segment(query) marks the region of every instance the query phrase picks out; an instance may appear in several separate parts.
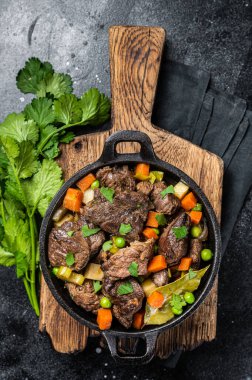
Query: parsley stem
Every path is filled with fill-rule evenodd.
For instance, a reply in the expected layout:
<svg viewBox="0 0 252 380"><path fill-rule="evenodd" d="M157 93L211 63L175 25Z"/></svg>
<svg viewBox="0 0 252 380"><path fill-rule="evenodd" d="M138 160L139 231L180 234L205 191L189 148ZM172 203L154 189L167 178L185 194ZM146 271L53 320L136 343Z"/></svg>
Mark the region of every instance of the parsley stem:
<svg viewBox="0 0 252 380"><path fill-rule="evenodd" d="M79 125L84 123L84 121L78 121L80 122L69 124L63 125L63 126L59 128L55 131L51 133L39 144L38 149L39 154L42 154L42 152L45 146L52 137L62 131L68 128Z"/></svg>
<svg viewBox="0 0 252 380"><path fill-rule="evenodd" d="M34 308L32 299L31 294L31 290L28 283L26 278L23 278L23 283L25 287L27 295L28 295L28 298L33 308Z"/></svg>
<svg viewBox="0 0 252 380"><path fill-rule="evenodd" d="M39 316L39 308L37 296L36 291L36 249L35 238L34 221L34 217L29 217L30 230L31 244L32 255L31 256L31 295L33 303L32 302L36 315Z"/></svg>

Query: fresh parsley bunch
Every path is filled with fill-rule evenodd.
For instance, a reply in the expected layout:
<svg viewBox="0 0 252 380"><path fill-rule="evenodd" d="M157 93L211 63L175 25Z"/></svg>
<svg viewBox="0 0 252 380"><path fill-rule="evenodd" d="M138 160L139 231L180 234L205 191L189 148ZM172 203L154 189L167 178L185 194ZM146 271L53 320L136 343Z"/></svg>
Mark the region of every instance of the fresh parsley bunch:
<svg viewBox="0 0 252 380"><path fill-rule="evenodd" d="M37 58L30 58L17 76L17 87L24 93L31 93L36 96L20 114L13 113L8 115L0 125L0 265L8 267L15 265L17 278L22 279L30 302L37 315L39 315L39 307L36 290L37 275L36 271L39 265L38 233L40 216L43 217L50 202L63 183L62 172L59 166L53 159L60 154L59 143L68 143L73 140L74 136L73 132L66 131L71 127L78 125L100 125L110 118L110 99L93 87L87 91L78 99L73 93L72 80L69 75L54 72L52 65L47 62L42 62Z"/></svg>

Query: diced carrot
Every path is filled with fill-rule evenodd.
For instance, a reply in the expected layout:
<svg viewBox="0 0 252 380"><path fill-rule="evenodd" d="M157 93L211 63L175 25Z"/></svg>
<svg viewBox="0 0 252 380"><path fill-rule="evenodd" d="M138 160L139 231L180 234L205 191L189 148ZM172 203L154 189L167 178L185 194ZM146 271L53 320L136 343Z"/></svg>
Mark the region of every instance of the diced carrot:
<svg viewBox="0 0 252 380"><path fill-rule="evenodd" d="M194 211L192 210L189 214L190 218L192 222L192 223L197 224L199 224L202 218L202 212L200 211Z"/></svg>
<svg viewBox="0 0 252 380"><path fill-rule="evenodd" d="M133 326L134 328L139 330L143 327L144 323L144 320L145 310L140 310L140 311L134 314L133 321Z"/></svg>
<svg viewBox="0 0 252 380"><path fill-rule="evenodd" d="M178 268L179 271L187 271L189 270L192 263L192 258L190 257L185 257L181 259L180 264Z"/></svg>
<svg viewBox="0 0 252 380"><path fill-rule="evenodd" d="M157 291L154 291L147 299L148 304L152 307L155 308L159 308L163 305L164 299L164 298L163 294Z"/></svg>
<svg viewBox="0 0 252 380"><path fill-rule="evenodd" d="M111 309L107 309L99 308L97 314L97 323L100 330L106 330L110 328L112 323L112 314Z"/></svg>
<svg viewBox="0 0 252 380"><path fill-rule="evenodd" d="M150 165L148 164L142 163L140 163L136 165L135 172L135 178L136 178L140 180L144 180L148 179L149 175Z"/></svg>
<svg viewBox="0 0 252 380"><path fill-rule="evenodd" d="M148 239L154 238L156 241L158 238L158 236L155 231L151 228L148 227L143 230L143 235Z"/></svg>
<svg viewBox="0 0 252 380"><path fill-rule="evenodd" d="M158 222L156 218L157 215L159 215L161 214L153 211L149 211L147 220L146 225L150 227L157 228L159 226Z"/></svg>
<svg viewBox="0 0 252 380"><path fill-rule="evenodd" d="M63 207L75 212L79 212L80 210L81 203L83 198L83 194L82 191L72 188L70 188L68 189L63 202Z"/></svg>
<svg viewBox="0 0 252 380"><path fill-rule="evenodd" d="M152 258L153 259L149 262L148 267L148 272L152 272L154 273L164 269L167 268L167 265L165 257L162 255L157 255Z"/></svg>
<svg viewBox="0 0 252 380"><path fill-rule="evenodd" d="M87 190L92 184L96 179L96 177L91 173L89 174L80 180L76 183L77 187L83 192Z"/></svg>
<svg viewBox="0 0 252 380"><path fill-rule="evenodd" d="M196 206L197 202L197 200L192 192L189 193L183 198L181 202L181 206L186 210L188 211L192 209L192 208Z"/></svg>

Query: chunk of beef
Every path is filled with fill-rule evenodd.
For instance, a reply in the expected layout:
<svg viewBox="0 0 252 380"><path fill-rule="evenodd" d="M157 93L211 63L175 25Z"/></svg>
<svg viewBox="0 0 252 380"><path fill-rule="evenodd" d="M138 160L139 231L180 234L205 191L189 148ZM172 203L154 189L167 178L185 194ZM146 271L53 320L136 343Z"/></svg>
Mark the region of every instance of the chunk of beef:
<svg viewBox="0 0 252 380"><path fill-rule="evenodd" d="M189 232L190 224L190 217L184 212L182 212L166 227L161 235L159 240L158 253L166 257L166 259L168 266L172 266L177 264L180 260L183 257L187 254L188 244L188 236L181 239L177 239L173 231L173 227L180 227L185 226Z"/></svg>
<svg viewBox="0 0 252 380"><path fill-rule="evenodd" d="M111 203L104 198L98 188L95 191L95 196L94 200L85 206L85 216L88 221L100 226L103 230L112 234L119 234L119 229L121 224L130 224L132 229L132 230L123 237L128 241L139 240L139 236L143 228L144 223L146 220L150 206L148 197L142 193L131 191L116 194L113 199L113 203Z"/></svg>
<svg viewBox="0 0 252 380"><path fill-rule="evenodd" d="M201 260L202 241L198 239L191 239L190 243L189 256L190 257L192 258L192 263L191 267L194 269L199 269Z"/></svg>
<svg viewBox="0 0 252 380"><path fill-rule="evenodd" d="M153 189L153 186L151 182L147 181L142 181L138 183L136 187L137 189L137 191L139 191L147 195L149 195Z"/></svg>
<svg viewBox="0 0 252 380"><path fill-rule="evenodd" d="M91 311L94 313L96 313L100 306L100 300L102 296L95 293L93 286L93 282L90 280L86 280L82 286L77 285L70 283L66 283L66 287L68 290L71 297L76 304L80 306L87 311Z"/></svg>
<svg viewBox="0 0 252 380"><path fill-rule="evenodd" d="M168 276L168 272L167 269L164 269L160 271L155 273L152 275L152 279L155 285L159 287L168 284L169 280Z"/></svg>
<svg viewBox="0 0 252 380"><path fill-rule="evenodd" d="M83 269L87 264L91 256L98 251L105 239L104 232L100 231L96 234L86 238L85 239L83 235L81 229L84 224L87 224L83 216L81 216L78 221L71 221L63 223L61 227L53 228L49 236L48 252L49 260L52 266L66 266L66 261L65 261L67 253L71 252L74 256L75 262L72 267L74 270L79 271ZM72 231L74 232L72 236L68 236L67 231ZM89 227L92 228L95 226L89 222Z"/></svg>
<svg viewBox="0 0 252 380"><path fill-rule="evenodd" d="M165 183L163 182L157 182L154 186L153 190L151 194L151 198L153 202L155 210L158 212L163 213L168 215L172 215L177 212L180 207L180 200L173 194L168 194L163 197L162 198L161 192L167 187Z"/></svg>
<svg viewBox="0 0 252 380"><path fill-rule="evenodd" d="M112 281L125 278L130 276L129 267L132 262L138 263L138 275L147 275L147 267L149 259L152 257L154 244L154 239L150 239L144 242L136 241L130 244L130 246L119 250L116 254L112 255L109 260L105 261L102 268L105 273L105 277L109 277Z"/></svg>
<svg viewBox="0 0 252 380"><path fill-rule="evenodd" d="M90 248L89 244L87 240L83 238L81 231L76 232L73 237L69 237L66 231L62 228L53 228L49 236L48 252L49 260L52 266L66 266L66 256L69 252L73 253L75 261L72 267L74 270L79 271L84 268L87 264L89 260L90 256Z"/></svg>
<svg viewBox="0 0 252 380"><path fill-rule="evenodd" d="M104 286L107 291L105 291L108 297L112 300L113 306L112 310L113 314L124 327L128 329L132 325L133 317L136 312L142 308L142 302L144 298L144 293L142 287L134 278L130 278L125 281L120 280L113 283L108 279L107 285L105 281ZM130 282L133 288L133 292L128 294L122 295L118 294L118 287L126 282Z"/></svg>
<svg viewBox="0 0 252 380"><path fill-rule="evenodd" d="M127 165L123 165L125 166L119 167L116 166L112 167L107 166L103 168L98 170L96 176L99 181L100 181L102 186L113 188L116 192L131 191L135 190L136 185L135 180L133 176L133 173L129 170Z"/></svg>

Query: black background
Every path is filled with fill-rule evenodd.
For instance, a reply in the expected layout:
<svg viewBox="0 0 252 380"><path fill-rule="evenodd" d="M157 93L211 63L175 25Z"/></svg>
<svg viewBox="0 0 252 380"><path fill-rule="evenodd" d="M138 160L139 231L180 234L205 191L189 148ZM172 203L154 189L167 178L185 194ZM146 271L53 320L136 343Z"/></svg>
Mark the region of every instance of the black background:
<svg viewBox="0 0 252 380"><path fill-rule="evenodd" d="M52 5L50 0L39 1L19 0L1 0L0 7L1 54L0 67L1 100L0 107L2 120L9 112L20 111L30 98L19 93L15 86L15 75L28 57L35 56L51 62L57 71L69 72L74 79L75 93L80 94L87 88L94 85L109 94L108 25L117 24L159 25L167 29L167 38L166 54L172 59L211 71L214 85L218 89L244 97L252 108L252 5L250 1L201 1L195 0L143 1L85 1L55 0ZM100 342L96 339L91 339L85 352L74 355L62 355L53 351L48 337L38 333L38 321L30 308L21 283L16 279L13 269L0 268L0 379L147 379L242 379L250 380L252 376L251 292L252 216L252 192L250 192L238 219L221 266L219 281L218 320L217 338L214 342L204 344L193 351L184 353L175 369L165 368L166 363L156 359L144 367L121 368L114 363L106 349L102 349L101 353L95 352Z"/></svg>

